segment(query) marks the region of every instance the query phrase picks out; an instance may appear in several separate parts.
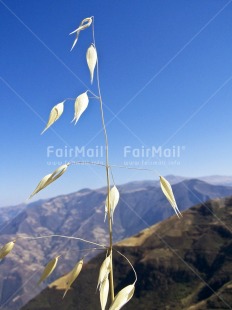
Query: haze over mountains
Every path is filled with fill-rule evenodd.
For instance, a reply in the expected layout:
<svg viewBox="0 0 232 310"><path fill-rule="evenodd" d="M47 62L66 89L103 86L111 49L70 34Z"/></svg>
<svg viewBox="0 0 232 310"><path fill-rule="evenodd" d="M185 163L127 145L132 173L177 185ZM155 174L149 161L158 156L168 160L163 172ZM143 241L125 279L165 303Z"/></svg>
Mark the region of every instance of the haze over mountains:
<svg viewBox="0 0 232 310"><path fill-rule="evenodd" d="M56 234L84 238L89 240L107 244L107 225L104 221L104 204L106 197L106 188L96 189L97 190L84 189L74 193L32 203L26 206L13 207L0 209L1 237L1 243L5 243L17 236L36 236ZM1 269L0 289L2 309L18 309L42 289L36 286L43 265L57 254L63 254L64 258L57 271L55 277L60 276L70 269L73 263L84 252L79 252L85 249L86 245L77 241L54 237L45 239L33 240L19 240L10 256L0 263ZM133 235L150 226L169 217L174 213L156 181L141 181L118 186L120 193L120 202L115 212L114 219L114 242ZM189 179L185 180L169 176L168 178L173 184L173 190L180 210L184 210L198 203L203 202L211 198L223 197L232 195L232 187L209 184L197 179ZM94 255L92 252L88 258Z"/></svg>

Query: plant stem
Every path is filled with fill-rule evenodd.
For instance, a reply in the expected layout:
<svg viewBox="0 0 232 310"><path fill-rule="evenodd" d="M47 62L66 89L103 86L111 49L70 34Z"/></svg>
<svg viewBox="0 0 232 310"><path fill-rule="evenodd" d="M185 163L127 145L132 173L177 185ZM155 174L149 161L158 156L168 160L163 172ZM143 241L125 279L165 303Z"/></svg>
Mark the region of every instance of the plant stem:
<svg viewBox="0 0 232 310"><path fill-rule="evenodd" d="M109 163L108 140L107 133L105 125L103 107L102 100L99 83L98 68L97 69L97 76L99 91L99 97L101 113L103 129L104 129L105 142L106 150L106 168L107 188L107 196L108 220L109 238L110 240L109 249L111 257L110 280L110 284L111 300L113 303L114 297L114 283L113 276L112 251L113 242L112 235L112 223L110 207L110 186L109 167Z"/></svg>
<svg viewBox="0 0 232 310"><path fill-rule="evenodd" d="M134 273L135 277L134 285L137 281L137 274L132 264L128 258L119 251L115 249L113 250L115 251L123 257L124 257L124 260L125 258L131 267Z"/></svg>
<svg viewBox="0 0 232 310"><path fill-rule="evenodd" d="M113 267L112 259L113 255L112 250L113 245L112 228L112 222L110 208L110 190L109 163L109 149L108 138L105 124L103 108L103 103L101 93L100 84L99 73L98 58L97 60L96 68L97 80L98 94L100 105L102 124L104 133L105 141L106 166L107 191L107 199L108 219L108 226L110 243L109 246L109 250L111 259L110 266L111 264L110 272L109 277L110 275L110 286L111 302L113 302L114 298L114 288ZM96 49L94 30L94 17L92 17L93 21L92 25L93 41L95 47Z"/></svg>
<svg viewBox="0 0 232 310"><path fill-rule="evenodd" d="M36 237L20 236L16 236L16 240L21 239L27 239L32 240L43 239L47 238L56 237L70 239L78 240L89 244L96 245L98 246L106 249L107 247L104 245L94 242L81 238L72 236L68 236L56 234L50 234L52 235L47 235Z"/></svg>

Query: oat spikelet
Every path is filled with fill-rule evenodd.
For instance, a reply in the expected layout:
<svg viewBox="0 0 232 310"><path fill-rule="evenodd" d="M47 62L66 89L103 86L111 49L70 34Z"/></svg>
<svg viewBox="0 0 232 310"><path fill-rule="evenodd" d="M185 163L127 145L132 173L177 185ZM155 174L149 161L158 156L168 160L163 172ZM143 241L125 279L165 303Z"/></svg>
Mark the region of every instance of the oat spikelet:
<svg viewBox="0 0 232 310"><path fill-rule="evenodd" d="M102 283L103 283L106 278L107 278L110 271L110 265L111 259L111 255L110 255L106 257L102 264L100 268L98 280L97 289L98 287L100 291L101 289Z"/></svg>
<svg viewBox="0 0 232 310"><path fill-rule="evenodd" d="M38 280L38 285L48 277L49 277L56 267L58 260L60 256L61 255L57 256L48 262L48 264L46 265L42 274L39 281Z"/></svg>
<svg viewBox="0 0 232 310"><path fill-rule="evenodd" d="M66 289L64 293L63 298L64 298L67 292L70 288L72 284L76 279L80 273L83 265L83 259L81 260L77 263L69 274L68 279L66 285L67 283Z"/></svg>
<svg viewBox="0 0 232 310"><path fill-rule="evenodd" d="M105 309L107 302L109 291L109 282L108 275L102 283L100 290L100 296L101 310L105 310Z"/></svg>
<svg viewBox="0 0 232 310"><path fill-rule="evenodd" d="M72 46L71 51L72 51L78 40L79 35L80 31L81 31L87 28L91 25L92 21L92 18L86 18L83 20L82 21L80 25L77 29L70 33L70 35L76 33L76 37Z"/></svg>
<svg viewBox="0 0 232 310"><path fill-rule="evenodd" d="M91 44L91 45L88 49L86 54L86 58L88 66L90 73L91 83L91 85L93 81L94 71L97 61L97 52L95 47L94 44Z"/></svg>
<svg viewBox="0 0 232 310"><path fill-rule="evenodd" d="M160 176L160 182L161 188L164 194L170 203L173 208L175 212L179 219L182 215L177 206L173 192L170 184L164 177Z"/></svg>
<svg viewBox="0 0 232 310"><path fill-rule="evenodd" d="M2 259L11 252L15 244L15 241L17 240L13 240L13 241L6 243L0 250L0 259Z"/></svg>
<svg viewBox="0 0 232 310"><path fill-rule="evenodd" d="M33 192L30 196L29 198L30 200L33 196L46 187L57 179L66 171L68 166L69 166L69 163L67 164L62 165L56 169L53 173L49 174L44 177L43 178L39 183Z"/></svg>
<svg viewBox="0 0 232 310"><path fill-rule="evenodd" d="M49 184L51 183L49 181L52 175L53 174L49 174L45 176L39 183L33 192L30 196L29 199L30 199L41 190Z"/></svg>
<svg viewBox="0 0 232 310"><path fill-rule="evenodd" d="M88 92L85 92L78 96L75 101L74 108L75 112L74 113L74 117L72 121L75 121L75 125L76 124L82 114L86 109L88 107L89 99L87 93Z"/></svg>
<svg viewBox="0 0 232 310"><path fill-rule="evenodd" d="M65 100L64 101L54 106L51 111L50 114L48 122L45 128L42 132L41 134L43 134L53 123L59 119L63 112L64 108L64 104Z"/></svg>
<svg viewBox="0 0 232 310"><path fill-rule="evenodd" d="M116 186L113 186L110 191L110 200L109 198L110 206L110 216L112 219L113 222L113 215L116 207L119 201L120 195L118 190ZM105 217L104 222L106 219L106 217L108 213L108 197L107 195L105 206Z"/></svg>
<svg viewBox="0 0 232 310"><path fill-rule="evenodd" d="M134 284L127 286L120 291L119 292L116 296L114 300L109 309L110 310L120 310L132 297L134 293L135 288Z"/></svg>
<svg viewBox="0 0 232 310"><path fill-rule="evenodd" d="M52 173L51 178L51 182L49 184L52 182L53 182L57 179L62 175L63 175L65 171L66 171L69 165L69 163L62 165L59 167Z"/></svg>

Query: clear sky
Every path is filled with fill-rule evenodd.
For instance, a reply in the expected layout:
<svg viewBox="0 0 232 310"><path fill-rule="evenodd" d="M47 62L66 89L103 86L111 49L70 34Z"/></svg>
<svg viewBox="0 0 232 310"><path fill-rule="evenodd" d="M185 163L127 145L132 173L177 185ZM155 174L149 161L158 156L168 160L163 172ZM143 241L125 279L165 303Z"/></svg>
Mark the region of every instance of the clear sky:
<svg viewBox="0 0 232 310"><path fill-rule="evenodd" d="M177 0L103 0L99 1L87 0L19 0L0 0L0 69L1 143L0 206L23 203L44 175L52 172L65 161L75 160L70 149L81 151L77 160L105 161L100 152L104 144L98 101L91 98L88 108L75 126L70 123L73 117L73 101L66 102L63 116L44 135L40 135L47 121L51 108L66 98L75 98L88 88L97 93L96 78L91 86L85 58L86 51L92 42L91 28L82 31L74 51L69 52L75 36L68 36L85 17L95 16L95 35L99 61L101 85L109 140L111 164L154 169L155 173L122 169L113 169L116 184L134 180L151 179L161 175L173 174L193 177L218 174L223 175L232 175L231 155L232 75L232 0ZM36 199L72 192L84 187L96 188L105 185L104 168L92 166L71 166L59 180L37 195Z"/></svg>

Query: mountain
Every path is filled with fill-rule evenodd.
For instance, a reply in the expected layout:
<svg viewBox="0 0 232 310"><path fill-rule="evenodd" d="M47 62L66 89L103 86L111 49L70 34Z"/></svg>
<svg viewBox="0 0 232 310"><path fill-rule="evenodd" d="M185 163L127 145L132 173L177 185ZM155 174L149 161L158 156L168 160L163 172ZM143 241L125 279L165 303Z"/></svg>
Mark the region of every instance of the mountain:
<svg viewBox="0 0 232 310"><path fill-rule="evenodd" d="M196 179L207 183L212 185L231 186L232 186L232 176L214 175L209 176L197 177ZM130 182L124 185L129 191L130 187L132 190L149 186L158 186L159 184L159 180L147 180L145 181L136 181ZM177 183L179 183L185 180L190 180L194 178L172 175L168 175L164 177L169 180L169 183L173 185Z"/></svg>
<svg viewBox="0 0 232 310"><path fill-rule="evenodd" d="M103 244L108 244L107 223L104 223L104 204L106 197L106 187L97 190L85 189L68 195L64 195L43 201L36 202L28 205L18 214L1 227L1 243L3 244L18 237L61 235L83 238ZM77 258L86 250L86 245L76 240L71 240L60 237L50 237L45 239L29 240L18 239L14 249L10 255L0 263L1 273L0 280L1 308L11 310L18 309L43 288L36 285L41 271L44 265L57 254L63 254L65 261L57 270L58 277L72 266L73 256ZM173 215L173 211L157 183L140 183L118 186L120 193L120 202L115 212L114 219L114 242L133 235L146 228ZM173 189L180 210L184 210L196 204L212 198L228 196L232 194L232 187L211 185L196 179L189 179L178 183L174 182ZM95 253L90 253L86 259L90 259Z"/></svg>
<svg viewBox="0 0 232 310"><path fill-rule="evenodd" d="M231 186L232 184L232 176L224 176L218 175L215 175L211 176L207 176L199 178L201 180L210 184L216 185L220 185Z"/></svg>
<svg viewBox="0 0 232 310"><path fill-rule="evenodd" d="M132 191L141 189L145 189L148 187L159 187L159 180L157 179L153 180L151 180L135 181L129 182L120 186L127 191ZM188 178L180 176L172 175L168 175L164 177L167 179L168 179L169 183L172 185L176 184L188 179Z"/></svg>
<svg viewBox="0 0 232 310"><path fill-rule="evenodd" d="M15 218L22 212L27 208L27 204L23 203L15 206L0 207L0 228L2 231L3 227L4 227L8 226L14 218ZM36 207L40 205L46 201L44 200L39 200L29 204L28 207L32 207Z"/></svg>
<svg viewBox="0 0 232 310"><path fill-rule="evenodd" d="M20 204L16 206L14 206L4 207L0 208L0 227L4 227L2 226L7 225L8 221L9 221L14 218L20 213L24 210L26 205L24 204Z"/></svg>
<svg viewBox="0 0 232 310"><path fill-rule="evenodd" d="M232 224L232 197L221 199L217 199L195 206L184 212L181 221L175 216L142 231L136 235L118 243L115 248L128 257L132 263L137 273L138 279L134 296L131 301L122 309L129 310L148 310L163 309L182 310L231 309L232 305ZM95 293L100 265L104 259L106 253L102 253L84 265L81 273L64 299L62 299L64 288L65 277L58 279L35 298L22 308L22 310L76 310L81 309L100 310L99 295ZM134 275L128 263L121 256L114 254L114 266L115 288L116 292L134 281Z"/></svg>

